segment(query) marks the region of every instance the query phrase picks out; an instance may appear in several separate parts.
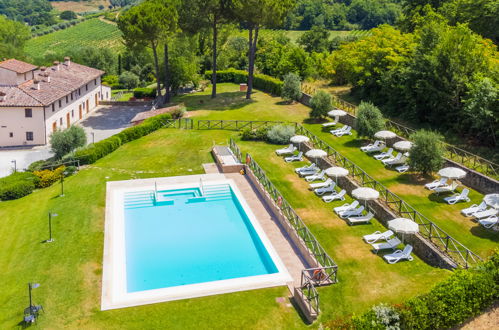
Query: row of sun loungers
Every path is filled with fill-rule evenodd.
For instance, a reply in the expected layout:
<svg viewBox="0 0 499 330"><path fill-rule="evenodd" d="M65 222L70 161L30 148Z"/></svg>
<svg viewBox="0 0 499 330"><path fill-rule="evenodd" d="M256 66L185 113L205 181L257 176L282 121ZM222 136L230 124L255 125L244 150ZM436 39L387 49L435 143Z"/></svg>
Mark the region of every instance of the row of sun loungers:
<svg viewBox="0 0 499 330"><path fill-rule="evenodd" d="M390 148L385 152L381 152L383 150L386 146L385 142L377 140L375 142L367 145L360 148L362 151L367 153L380 152L379 154L375 155L374 158L382 161L384 165L389 166L396 166L395 168L399 173L403 173L409 170L410 166L406 164L408 158L406 154L400 152L395 156L393 156L394 148Z"/></svg>
<svg viewBox="0 0 499 330"><path fill-rule="evenodd" d="M331 130L330 133L338 137L340 137L346 135L352 135L352 131L351 133L352 127L350 126L346 125L341 128L335 130Z"/></svg>
<svg viewBox="0 0 499 330"><path fill-rule="evenodd" d="M374 233L369 235L365 235L363 238L364 241L372 246L373 250L376 255L379 251L386 250L395 250L402 242L396 237L394 237L394 233L390 230L383 232L377 231ZM412 245L407 244L403 250L397 250L390 254L384 255L383 257L388 263L393 264L397 262L405 259L411 261L414 259L411 255L413 249Z"/></svg>

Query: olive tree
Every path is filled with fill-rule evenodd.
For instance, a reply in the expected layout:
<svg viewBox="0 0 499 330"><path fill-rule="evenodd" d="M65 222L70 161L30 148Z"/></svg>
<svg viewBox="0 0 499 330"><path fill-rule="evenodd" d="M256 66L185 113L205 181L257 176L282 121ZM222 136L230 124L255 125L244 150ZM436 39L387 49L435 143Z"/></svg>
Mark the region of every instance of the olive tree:
<svg viewBox="0 0 499 330"><path fill-rule="evenodd" d="M383 129L385 125L384 119L378 107L369 102L361 102L358 108L357 115L356 124L356 128L359 136L373 138L375 133Z"/></svg>
<svg viewBox="0 0 499 330"><path fill-rule="evenodd" d="M444 161L443 155L445 150L443 142L442 136L435 132L424 130L420 130L410 135L410 138L414 144L411 149L408 163L412 170L425 174L437 171L443 165Z"/></svg>
<svg viewBox="0 0 499 330"><path fill-rule="evenodd" d="M86 136L84 129L80 126L74 125L67 129L62 131L57 131L53 133L50 137L50 143L52 151L58 159L71 152L77 148L85 146L87 141Z"/></svg>
<svg viewBox="0 0 499 330"><path fill-rule="evenodd" d="M301 83L300 78L297 74L293 73L288 73L288 74L284 76L284 81L281 95L283 99L289 102L294 100L299 101L302 95L301 88Z"/></svg>
<svg viewBox="0 0 499 330"><path fill-rule="evenodd" d="M332 107L332 98L330 94L322 90L315 93L310 102L310 105L312 109L310 113L310 118L320 118L325 117Z"/></svg>

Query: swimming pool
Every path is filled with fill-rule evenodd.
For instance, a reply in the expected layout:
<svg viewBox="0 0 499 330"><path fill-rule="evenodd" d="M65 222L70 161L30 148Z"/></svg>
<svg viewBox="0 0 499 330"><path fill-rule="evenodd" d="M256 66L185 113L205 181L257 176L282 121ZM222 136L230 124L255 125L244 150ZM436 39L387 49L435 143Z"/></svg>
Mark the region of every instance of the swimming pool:
<svg viewBox="0 0 499 330"><path fill-rule="evenodd" d="M116 261L108 267L104 266L104 274L109 267L113 270L110 284L111 288L105 295L103 286L103 309L137 305L147 303L179 299L272 286L284 285L292 280L251 211L231 180L202 183L181 184L162 186L158 189L144 190L117 190L113 201L117 203L118 218L113 220L116 230L113 231L115 251L112 259Z"/></svg>

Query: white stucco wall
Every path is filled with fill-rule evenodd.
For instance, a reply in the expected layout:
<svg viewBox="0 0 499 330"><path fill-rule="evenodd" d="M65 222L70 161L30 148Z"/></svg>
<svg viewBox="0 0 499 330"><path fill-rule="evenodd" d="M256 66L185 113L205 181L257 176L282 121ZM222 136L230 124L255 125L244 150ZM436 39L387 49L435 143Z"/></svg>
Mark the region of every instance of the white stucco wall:
<svg viewBox="0 0 499 330"><path fill-rule="evenodd" d="M42 107L37 107L39 108L32 107L32 118L25 118L25 108L3 107L0 110L0 146L11 146L34 145L46 144L45 137L44 116ZM26 136L26 132L33 132L34 141L27 141ZM12 133L13 137L10 137L10 133Z"/></svg>

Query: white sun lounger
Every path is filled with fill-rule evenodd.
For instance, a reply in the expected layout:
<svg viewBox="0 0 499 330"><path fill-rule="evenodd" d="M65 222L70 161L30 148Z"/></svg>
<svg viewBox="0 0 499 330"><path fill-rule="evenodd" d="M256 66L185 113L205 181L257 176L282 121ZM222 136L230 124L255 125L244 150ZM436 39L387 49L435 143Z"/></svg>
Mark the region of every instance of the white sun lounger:
<svg viewBox="0 0 499 330"><path fill-rule="evenodd" d="M332 179L328 178L325 182L313 183L309 184L310 189L314 189L326 187L334 183Z"/></svg>
<svg viewBox="0 0 499 330"><path fill-rule="evenodd" d="M443 193L447 193L454 192L457 187L458 187L458 183L455 181L453 181L450 185L434 188L433 191L438 194L436 195Z"/></svg>
<svg viewBox="0 0 499 330"><path fill-rule="evenodd" d="M336 184L337 183L333 182L331 184L325 187L315 189L314 191L317 195L321 196L327 193L331 193L335 192L335 188Z"/></svg>
<svg viewBox="0 0 499 330"><path fill-rule="evenodd" d="M326 175L325 170L323 170L319 173L307 176L305 178L306 181L309 182L323 180L321 181L326 181Z"/></svg>
<svg viewBox="0 0 499 330"><path fill-rule="evenodd" d="M334 120L333 122L327 122L322 124L322 127L326 128L328 127L335 126L337 124Z"/></svg>
<svg viewBox="0 0 499 330"><path fill-rule="evenodd" d="M484 211L487 209L487 205L483 200L479 205L475 204L474 204L471 206L462 210L461 211L462 214L467 217L471 216L475 213L479 212Z"/></svg>
<svg viewBox="0 0 499 330"><path fill-rule="evenodd" d="M289 145L289 146L285 148L279 149L275 151L277 155L285 155L292 154L298 149L292 144Z"/></svg>
<svg viewBox="0 0 499 330"><path fill-rule="evenodd" d="M399 166L395 168L399 173L403 173L407 172L410 168L411 167L407 164L405 164L400 166Z"/></svg>
<svg viewBox="0 0 499 330"><path fill-rule="evenodd" d="M311 163L311 164L306 166L300 167L295 169L295 172L299 174L302 172L312 171L313 170L317 171L319 170L316 164L315 163Z"/></svg>
<svg viewBox="0 0 499 330"><path fill-rule="evenodd" d="M339 213L339 216L344 219L348 218L349 217L360 216L364 210L364 206L360 206L354 209L350 209Z"/></svg>
<svg viewBox="0 0 499 330"><path fill-rule="evenodd" d="M348 203L344 204L341 206L340 206L334 208L334 212L338 214L347 210L356 208L359 204L360 203L356 200L351 203L352 204Z"/></svg>
<svg viewBox="0 0 499 330"><path fill-rule="evenodd" d="M346 190L342 189L339 193L335 193L337 192L322 197L323 201L327 203L337 200L345 200Z"/></svg>
<svg viewBox="0 0 499 330"><path fill-rule="evenodd" d="M491 208L486 210L477 212L472 214L473 217L477 219L481 219L491 217L497 215L499 212L499 210Z"/></svg>
<svg viewBox="0 0 499 330"><path fill-rule="evenodd" d="M461 193L457 193L452 196L450 196L443 199L447 202L447 203L452 205L457 203L458 202L462 201L469 202L470 200L468 196L469 192L469 191L466 187Z"/></svg>
<svg viewBox="0 0 499 330"><path fill-rule="evenodd" d="M295 155L287 157L284 158L286 162L302 161L303 159L303 152L300 152L296 155Z"/></svg>
<svg viewBox="0 0 499 330"><path fill-rule="evenodd" d="M398 250L391 254L384 255L383 257L389 264L393 264L398 262L398 261L406 259L412 262L413 258L411 255L413 247L409 244L405 246L404 250Z"/></svg>
<svg viewBox="0 0 499 330"><path fill-rule="evenodd" d="M487 229L489 229L495 226L495 225L499 225L499 217L497 216L492 216L487 218L478 220L478 221L481 225Z"/></svg>
<svg viewBox="0 0 499 330"><path fill-rule="evenodd" d="M401 164L405 163L405 160L402 153L399 152L395 157L392 157L387 159L383 159L382 162L384 165L388 165L388 166Z"/></svg>
<svg viewBox="0 0 499 330"><path fill-rule="evenodd" d="M393 152L393 148L389 148L387 151L374 156L375 159L380 160L387 158L392 157Z"/></svg>
<svg viewBox="0 0 499 330"><path fill-rule="evenodd" d="M439 180L436 180L432 182L425 184L425 188L432 190L439 187L446 186L447 184L447 178L444 177Z"/></svg>
<svg viewBox="0 0 499 330"><path fill-rule="evenodd" d="M365 215L361 215L351 216L347 218L347 220L349 224L350 225L362 223L369 223L372 218L374 218L374 214L371 212L369 212Z"/></svg>
<svg viewBox="0 0 499 330"><path fill-rule="evenodd" d="M346 135L352 135L352 131L351 133L352 128L351 126L347 126L347 128L341 131L334 133L335 136L340 137Z"/></svg>
<svg viewBox="0 0 499 330"><path fill-rule="evenodd" d="M360 148L361 150L361 151L369 153L371 152L375 152L382 151L385 147L386 146L384 142L379 140L377 140L373 143L375 144L369 144Z"/></svg>
<svg viewBox="0 0 499 330"><path fill-rule="evenodd" d="M330 133L334 135L335 134L341 131L345 130L350 126L346 125L342 127L334 130L331 130Z"/></svg>
<svg viewBox="0 0 499 330"><path fill-rule="evenodd" d="M371 244L376 242L380 240L387 240L392 236L394 235L393 231L389 230L382 233L379 231L377 231L372 234L367 235L363 236L363 240L367 243Z"/></svg>
<svg viewBox="0 0 499 330"><path fill-rule="evenodd" d="M375 243L371 244L373 248L373 251L377 254L380 250L384 250L388 249L395 250L399 244L400 245L402 243L397 237L393 237L395 238L390 239L385 242L379 243Z"/></svg>

